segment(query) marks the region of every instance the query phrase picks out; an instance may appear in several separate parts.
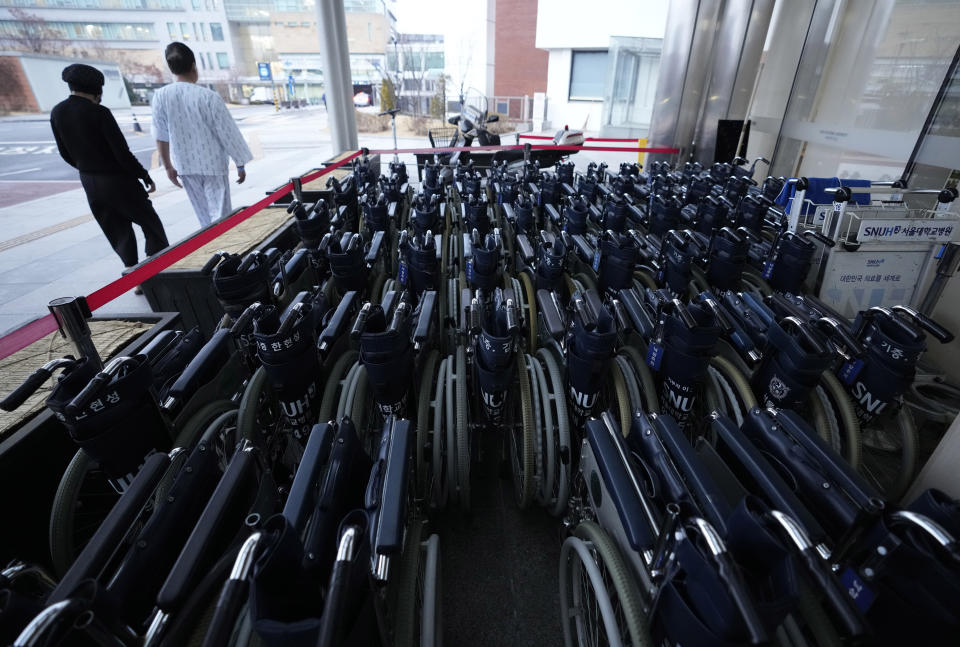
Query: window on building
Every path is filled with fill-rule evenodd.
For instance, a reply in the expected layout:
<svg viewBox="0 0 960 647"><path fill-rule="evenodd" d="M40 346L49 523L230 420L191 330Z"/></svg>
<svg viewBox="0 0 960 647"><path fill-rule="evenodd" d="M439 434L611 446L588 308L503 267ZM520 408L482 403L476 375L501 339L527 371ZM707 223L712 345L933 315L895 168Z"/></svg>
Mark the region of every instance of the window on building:
<svg viewBox="0 0 960 647"><path fill-rule="evenodd" d="M227 53L221 52L217 53L218 64L220 69L229 69L230 65L229 60Z"/></svg>
<svg viewBox="0 0 960 647"><path fill-rule="evenodd" d="M207 52L206 55L208 65L208 69L213 70L214 68L213 60L211 52Z"/></svg>
<svg viewBox="0 0 960 647"><path fill-rule="evenodd" d="M444 69L444 52L425 52L425 65L426 69Z"/></svg>
<svg viewBox="0 0 960 647"><path fill-rule="evenodd" d="M201 10L202 6L201 0L192 0L192 6L195 11L197 11Z"/></svg>
<svg viewBox="0 0 960 647"><path fill-rule="evenodd" d="M178 40L179 38L176 28L176 24L172 22L167 22L168 33L170 40Z"/></svg>
<svg viewBox="0 0 960 647"><path fill-rule="evenodd" d="M205 60L203 55L202 54L199 56L200 66L201 64L201 69L206 69L206 65Z"/></svg>
<svg viewBox="0 0 960 647"><path fill-rule="evenodd" d="M192 30L192 32L194 36L197 40L202 40L202 34L200 30L198 28L197 23L192 23L193 32Z"/></svg>
<svg viewBox="0 0 960 647"><path fill-rule="evenodd" d="M188 31L188 25L184 22L179 23L180 27L181 34L184 41L190 40L190 35Z"/></svg>
<svg viewBox="0 0 960 647"><path fill-rule="evenodd" d="M222 26L220 23L210 23L210 29L213 41L224 41L224 36Z"/></svg>
<svg viewBox="0 0 960 647"><path fill-rule="evenodd" d="M202 38L205 41L210 39L209 27L207 23L201 23Z"/></svg>
<svg viewBox="0 0 960 647"><path fill-rule="evenodd" d="M368 21L367 25L368 31L368 40L372 41L373 40L372 29L372 23Z"/></svg>
<svg viewBox="0 0 960 647"><path fill-rule="evenodd" d="M606 77L607 59L608 55L607 51L572 51L572 57L569 88L569 100L589 100L602 101Z"/></svg>

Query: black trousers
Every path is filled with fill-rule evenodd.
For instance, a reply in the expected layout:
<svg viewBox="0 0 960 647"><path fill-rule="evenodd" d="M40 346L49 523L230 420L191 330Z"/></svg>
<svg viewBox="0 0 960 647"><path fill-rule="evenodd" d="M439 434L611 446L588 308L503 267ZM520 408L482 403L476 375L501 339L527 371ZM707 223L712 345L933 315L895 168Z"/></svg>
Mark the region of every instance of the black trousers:
<svg viewBox="0 0 960 647"><path fill-rule="evenodd" d="M131 176L120 175L80 173L81 184L85 190L92 213L114 251L118 254L126 267L138 264L138 255L133 224L139 225L145 237L145 252L148 257L162 250L169 245L163 226L139 180Z"/></svg>

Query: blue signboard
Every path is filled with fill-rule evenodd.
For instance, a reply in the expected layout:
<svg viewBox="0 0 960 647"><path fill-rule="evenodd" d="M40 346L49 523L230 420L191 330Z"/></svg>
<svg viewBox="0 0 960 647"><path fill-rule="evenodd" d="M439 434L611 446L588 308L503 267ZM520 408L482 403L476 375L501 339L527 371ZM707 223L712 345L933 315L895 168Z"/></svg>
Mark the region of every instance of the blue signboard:
<svg viewBox="0 0 960 647"><path fill-rule="evenodd" d="M258 71L260 80L265 81L272 81L272 73L270 63L260 62L258 64Z"/></svg>
<svg viewBox="0 0 960 647"><path fill-rule="evenodd" d="M295 89L294 76L289 74L288 79L288 89L291 99L295 94Z"/></svg>

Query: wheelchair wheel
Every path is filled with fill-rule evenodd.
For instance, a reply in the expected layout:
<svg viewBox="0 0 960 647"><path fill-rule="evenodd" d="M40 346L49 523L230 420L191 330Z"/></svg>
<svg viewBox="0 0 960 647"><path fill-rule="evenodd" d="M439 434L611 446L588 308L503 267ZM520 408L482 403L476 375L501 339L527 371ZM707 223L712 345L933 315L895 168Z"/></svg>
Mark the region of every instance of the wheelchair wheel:
<svg viewBox="0 0 960 647"><path fill-rule="evenodd" d="M918 438L916 424L912 413L906 406L902 406L895 417L874 419L863 431L862 457L860 470L884 495L889 501L899 501L909 488L917 471L918 455Z"/></svg>
<svg viewBox="0 0 960 647"><path fill-rule="evenodd" d="M714 389L717 404L722 407L721 412L734 417L738 426L742 424L746 412L759 405L747 379L735 365L723 356L716 355L711 357L708 369L709 378L706 389Z"/></svg>
<svg viewBox="0 0 960 647"><path fill-rule="evenodd" d="M263 445L261 436L263 428L260 423L262 410L270 398L269 387L265 370L262 366L257 368L248 383L241 398L238 413L238 428L240 437L250 440L258 445Z"/></svg>
<svg viewBox="0 0 960 647"><path fill-rule="evenodd" d="M391 291L395 291L399 284L392 278L389 278L384 281L381 294L379 296L379 301L382 303L387 294Z"/></svg>
<svg viewBox="0 0 960 647"><path fill-rule="evenodd" d="M180 447L190 449L211 422L225 412L237 409L237 404L229 400L219 400L206 404L185 423L175 438L173 447Z"/></svg>
<svg viewBox="0 0 960 647"><path fill-rule="evenodd" d="M709 291L710 287L704 271L698 266L691 264L691 268L692 283L698 293L704 291Z"/></svg>
<svg viewBox="0 0 960 647"><path fill-rule="evenodd" d="M339 420L345 416L350 416L352 412L358 385L365 373L363 366L357 361L351 367L346 376L341 396L337 404L335 419ZM362 434L363 430L357 428L358 433Z"/></svg>
<svg viewBox="0 0 960 647"><path fill-rule="evenodd" d="M333 420L338 402L345 393L346 380L350 371L358 358L358 352L351 350L346 352L337 359L327 377L317 421L326 422Z"/></svg>
<svg viewBox="0 0 960 647"><path fill-rule="evenodd" d="M420 597L421 621L421 647L433 647L437 645L442 645L442 593L440 567L440 551L438 535L432 534L423 545L422 559L424 564L418 584L418 593Z"/></svg>
<svg viewBox="0 0 960 647"><path fill-rule="evenodd" d="M658 287L654 278L648 273L644 271L634 271L634 286L642 295L644 291L643 288L648 288L656 290Z"/></svg>
<svg viewBox="0 0 960 647"><path fill-rule="evenodd" d="M573 279L578 282L582 285L584 289L589 290L597 290L597 285L596 280L585 272L581 272L574 274Z"/></svg>
<svg viewBox="0 0 960 647"><path fill-rule="evenodd" d="M741 287L743 291L748 291L765 297L770 295L773 291L768 282L764 279L762 275L754 269L746 266L743 270L741 281Z"/></svg>
<svg viewBox="0 0 960 647"><path fill-rule="evenodd" d="M519 384L518 396L519 400L517 408L521 414L517 417L515 409L509 428L509 436L508 440L515 494L518 506L522 509L529 507L535 492L535 425L532 400L532 392L529 376L529 361L526 355L520 354L517 363L517 377Z"/></svg>
<svg viewBox="0 0 960 647"><path fill-rule="evenodd" d="M418 519L410 522L405 533L403 549L397 574L394 637L394 646L399 647L420 647L420 606L423 600L418 598L422 556L422 537L425 521Z"/></svg>
<svg viewBox="0 0 960 647"><path fill-rule="evenodd" d="M537 349L538 337L538 323L535 292L533 284L530 278L526 272L521 272L519 282L523 288L523 312L529 332L529 343L528 352L532 354ZM519 296L520 290L516 288ZM515 284L518 281L514 279Z"/></svg>
<svg viewBox="0 0 960 647"><path fill-rule="evenodd" d="M642 397L642 406L647 413L659 413L660 410L656 384L648 366L644 360L642 354L633 346L625 345L620 349L620 353L624 354L629 360L629 364L634 373L637 378Z"/></svg>
<svg viewBox="0 0 960 647"><path fill-rule="evenodd" d="M613 400L608 400L608 407L612 408L614 404L616 405L621 432L625 436L628 432L631 424L632 416L632 411L630 399L625 380L619 365L615 361L610 363L610 374L612 390Z"/></svg>
<svg viewBox="0 0 960 647"><path fill-rule="evenodd" d="M455 389L451 395L455 398L456 446L457 467L456 472L458 495L461 508L466 511L470 508L471 441L469 425L469 402L467 398L467 383L468 379L465 348L461 345L457 350L454 368L453 379L455 383Z"/></svg>
<svg viewBox="0 0 960 647"><path fill-rule="evenodd" d="M593 521L583 521L575 530L575 536L588 543L598 557L603 569L608 592L612 586L614 596L612 600L619 627L626 627L629 632L629 638L624 644L639 647L647 645L652 647L653 643L642 600L636 577L630 570L615 543L607 531Z"/></svg>
<svg viewBox="0 0 960 647"><path fill-rule="evenodd" d="M563 376L551 352L545 349L538 349L533 365L538 374L545 426L544 446L546 450L544 474L546 478L542 483L541 492L541 502L553 516L560 516L566 508L569 491L570 428L565 396Z"/></svg>
<svg viewBox="0 0 960 647"><path fill-rule="evenodd" d="M841 448L839 452L851 465L855 469L859 469L861 461L861 429L852 403L845 389L836 377L831 372L824 372L816 388L816 392L824 405L829 423L838 425ZM819 431L822 437L830 431Z"/></svg>
<svg viewBox="0 0 960 647"><path fill-rule="evenodd" d="M559 575L561 616L565 647L591 647L595 645L606 645L610 647L621 647L625 644L629 645L629 629L618 625L613 602L597 557L591 552L590 544L572 535L564 541L561 550Z"/></svg>
<svg viewBox="0 0 960 647"><path fill-rule="evenodd" d="M441 360L435 387L435 404L433 408L433 436L431 440L432 450L431 480L428 486L431 496L431 501L434 507L441 508L446 505L450 495L449 479L451 479L449 465L450 459L449 455L453 445L451 438L453 432L452 425L446 421L451 408L447 405L447 375L451 369L452 361L452 355Z"/></svg>
<svg viewBox="0 0 960 647"><path fill-rule="evenodd" d="M78 450L68 465L60 481L52 506L49 530L49 544L54 571L59 578L64 575L82 549L90 540L120 496L108 482L106 474L100 469L99 464L83 450Z"/></svg>
<svg viewBox="0 0 960 647"><path fill-rule="evenodd" d="M434 399L435 392L434 385L438 383L438 366L439 354L437 350L431 350L426 359L418 390L417 425L417 447L415 461L417 492L417 497L426 497L428 482L428 461L425 453L428 445L431 441L431 436L435 435L435 429L432 425L434 418L433 412L435 408L442 407L442 401Z"/></svg>
<svg viewBox="0 0 960 647"><path fill-rule="evenodd" d="M351 397L348 410L350 418L354 423L361 443L368 451L369 455L375 455L376 448L370 445L377 442L377 433L373 430L381 428L383 419L378 408L373 402L369 392L369 381L365 370L360 364L354 382L354 390Z"/></svg>

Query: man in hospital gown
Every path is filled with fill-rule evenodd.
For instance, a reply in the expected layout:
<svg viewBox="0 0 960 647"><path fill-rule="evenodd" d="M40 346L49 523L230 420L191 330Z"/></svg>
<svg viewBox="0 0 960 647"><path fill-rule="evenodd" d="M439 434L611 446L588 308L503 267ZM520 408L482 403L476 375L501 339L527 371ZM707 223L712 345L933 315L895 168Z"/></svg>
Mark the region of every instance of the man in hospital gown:
<svg viewBox="0 0 960 647"><path fill-rule="evenodd" d="M171 182L176 186L185 188L201 226L206 226L230 213L231 209L228 158L233 160L237 168L239 184L246 179L245 164L252 159L252 155L237 126L220 96L211 90L197 85L198 73L194 54L190 48L179 42L172 42L165 50L166 61L176 81L156 91L152 99L153 119L152 131L157 143L162 163Z"/></svg>

